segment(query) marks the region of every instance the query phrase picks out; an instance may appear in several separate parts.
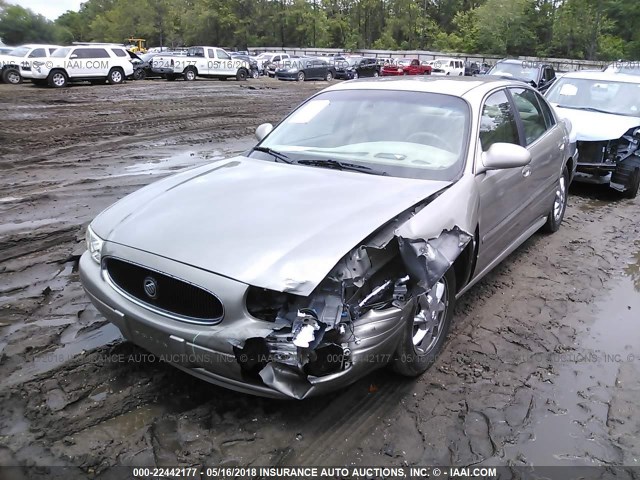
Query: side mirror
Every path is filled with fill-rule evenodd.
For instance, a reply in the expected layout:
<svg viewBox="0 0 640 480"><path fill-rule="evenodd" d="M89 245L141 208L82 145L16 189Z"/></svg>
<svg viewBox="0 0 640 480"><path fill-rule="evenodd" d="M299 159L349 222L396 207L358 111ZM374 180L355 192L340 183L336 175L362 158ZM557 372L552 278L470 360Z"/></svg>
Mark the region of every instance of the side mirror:
<svg viewBox="0 0 640 480"><path fill-rule="evenodd" d="M480 173L489 170L505 169L510 168L523 167L527 165L531 162L531 154L527 149L519 145L507 143L495 143L485 152L481 153L481 160L482 164L476 173Z"/></svg>
<svg viewBox="0 0 640 480"><path fill-rule="evenodd" d="M268 135L273 129L273 125L269 123L263 123L256 128L255 135L255 136L259 142L260 141Z"/></svg>

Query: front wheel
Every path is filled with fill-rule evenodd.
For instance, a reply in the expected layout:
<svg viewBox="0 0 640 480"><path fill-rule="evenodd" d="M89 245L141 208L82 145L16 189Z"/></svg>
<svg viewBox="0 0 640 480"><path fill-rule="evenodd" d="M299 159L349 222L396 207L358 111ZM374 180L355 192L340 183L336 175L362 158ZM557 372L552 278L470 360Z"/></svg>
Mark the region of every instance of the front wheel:
<svg viewBox="0 0 640 480"><path fill-rule="evenodd" d="M297 75L296 79L298 80L296 81L301 81L301 82L305 80L305 73L302 71L300 71Z"/></svg>
<svg viewBox="0 0 640 480"><path fill-rule="evenodd" d="M259 74L258 70L254 70L252 73L252 78L254 79L258 79L260 75Z"/></svg>
<svg viewBox="0 0 640 480"><path fill-rule="evenodd" d="M559 230L562 221L565 213L567 202L567 194L569 182L569 172L567 167L565 166L556 186L556 187L553 205L547 217L547 221L543 227L546 232L553 233Z"/></svg>
<svg viewBox="0 0 640 480"><path fill-rule="evenodd" d="M456 286L454 270L450 268L440 280L433 286L431 290L414 300L415 304L407 322L395 355L392 368L401 375L414 377L422 374L433 364L445 341L452 320Z"/></svg>
<svg viewBox="0 0 640 480"><path fill-rule="evenodd" d="M236 75L236 79L239 81L243 81L247 80L248 75L246 70L244 69L239 69Z"/></svg>
<svg viewBox="0 0 640 480"><path fill-rule="evenodd" d="M373 74L374 77L379 77L379 74L376 70Z"/></svg>
<svg viewBox="0 0 640 480"><path fill-rule="evenodd" d="M68 77L65 72L59 70L55 70L49 74L48 78L48 82L49 86L56 88L62 88L67 86L68 82Z"/></svg>
<svg viewBox="0 0 640 480"><path fill-rule="evenodd" d="M353 75L352 79L353 78L354 79L358 79L359 77L359 76L358 72L354 72Z"/></svg>
<svg viewBox="0 0 640 480"><path fill-rule="evenodd" d="M637 196L640 186L640 158L631 157L618 163L615 170L612 175L611 182L623 185L625 189L622 195L626 198L632 199Z"/></svg>
<svg viewBox="0 0 640 480"><path fill-rule="evenodd" d="M133 78L135 80L144 80L146 77L146 73L144 69L140 68L141 69L137 69L134 71Z"/></svg>
<svg viewBox="0 0 640 480"><path fill-rule="evenodd" d="M188 68L190 69L185 70L183 74L183 77L185 81L195 81L196 77L196 71L192 68Z"/></svg>
<svg viewBox="0 0 640 480"><path fill-rule="evenodd" d="M22 83L22 78L19 71L15 68L8 68L3 71L2 75L2 79L5 83L12 84L18 84Z"/></svg>
<svg viewBox="0 0 640 480"><path fill-rule="evenodd" d="M332 81L333 79L333 75L331 71L328 71L325 77L325 80L328 81Z"/></svg>

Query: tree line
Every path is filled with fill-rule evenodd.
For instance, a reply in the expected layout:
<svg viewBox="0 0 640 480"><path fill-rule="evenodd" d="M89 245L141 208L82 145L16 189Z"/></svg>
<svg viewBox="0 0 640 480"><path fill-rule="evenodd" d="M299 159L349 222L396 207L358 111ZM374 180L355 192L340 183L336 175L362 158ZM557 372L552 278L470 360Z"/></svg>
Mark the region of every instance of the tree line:
<svg viewBox="0 0 640 480"><path fill-rule="evenodd" d="M69 11L52 21L28 9L0 1L0 38L10 46L35 41L66 44L76 41L124 42L129 36L146 38L148 46L212 45L243 49L259 46L288 47L330 47L348 49L422 50L516 56L520 55L598 60L626 59L632 60L640 58L640 9L637 0L136 0L87 0L77 12Z"/></svg>

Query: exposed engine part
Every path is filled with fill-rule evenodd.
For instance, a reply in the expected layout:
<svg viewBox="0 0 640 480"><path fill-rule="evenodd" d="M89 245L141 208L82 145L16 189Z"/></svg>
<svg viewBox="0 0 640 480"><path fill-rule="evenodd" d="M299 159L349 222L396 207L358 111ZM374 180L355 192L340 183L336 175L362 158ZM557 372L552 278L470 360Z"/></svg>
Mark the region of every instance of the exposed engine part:
<svg viewBox="0 0 640 480"><path fill-rule="evenodd" d="M296 346L302 348L316 348L321 341L327 325L319 321L315 312L311 309L303 309L298 311L298 316L293 323L292 330L292 343Z"/></svg>

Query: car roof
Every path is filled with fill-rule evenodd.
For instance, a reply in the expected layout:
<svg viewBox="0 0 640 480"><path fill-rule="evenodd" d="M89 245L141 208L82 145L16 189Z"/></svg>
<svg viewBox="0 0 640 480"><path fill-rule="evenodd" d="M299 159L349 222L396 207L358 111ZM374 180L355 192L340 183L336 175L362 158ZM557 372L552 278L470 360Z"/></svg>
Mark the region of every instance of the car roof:
<svg viewBox="0 0 640 480"><path fill-rule="evenodd" d="M33 48L50 48L52 47L59 48L62 46L50 44L25 44L20 46L20 47ZM20 48L18 47L9 47L12 48Z"/></svg>
<svg viewBox="0 0 640 480"><path fill-rule="evenodd" d="M476 89L482 89L488 91L501 86L522 85L522 82L502 79L497 77L490 78L476 77L453 77L449 78L442 76L402 76L398 77L390 77L368 78L343 82L327 88L327 91L372 89L379 90L395 90L447 94L457 96L463 96L470 91Z"/></svg>
<svg viewBox="0 0 640 480"><path fill-rule="evenodd" d="M563 75L562 78L570 78L583 79L607 81L612 81L634 83L640 84L640 76L616 72L606 72L598 70L586 70L582 71L570 72Z"/></svg>

